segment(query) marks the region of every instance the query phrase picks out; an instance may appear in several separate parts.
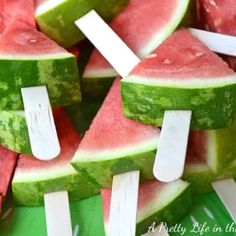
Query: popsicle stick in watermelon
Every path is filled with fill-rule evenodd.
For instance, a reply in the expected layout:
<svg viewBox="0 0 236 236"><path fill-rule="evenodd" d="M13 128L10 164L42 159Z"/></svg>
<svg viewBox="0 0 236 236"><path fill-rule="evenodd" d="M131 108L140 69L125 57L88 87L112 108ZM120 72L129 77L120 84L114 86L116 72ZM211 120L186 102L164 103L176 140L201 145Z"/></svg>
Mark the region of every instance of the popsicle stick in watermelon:
<svg viewBox="0 0 236 236"><path fill-rule="evenodd" d="M165 114L164 124L160 139L159 150L157 153L157 157L154 166L154 175L161 181L169 182L177 179L181 177L183 173L188 139L189 129L191 118L191 111L167 111ZM76 21L77 25L90 40L110 63L122 77L127 76L140 61L137 57L127 46L110 28L97 14L95 11L91 11L83 17ZM176 133L173 135L172 131L176 129ZM181 145L175 144L181 141ZM169 148L165 148L167 144ZM182 122L183 118L185 122ZM169 128L171 123L171 129Z"/></svg>
<svg viewBox="0 0 236 236"><path fill-rule="evenodd" d="M80 88L78 78L78 70L75 57L59 46L32 26L18 19L8 22L0 38L0 67L6 69L2 69L0 75L0 81L4 86L1 91L2 97L0 104L0 110L23 110L23 103L26 111L26 119L28 126L29 135L32 146L32 152L36 158L48 160L54 158L59 154L60 150L59 144L54 124L50 103L54 106L60 106L70 104L80 100ZM22 101L22 95L23 93L23 102ZM20 92L23 87L22 93Z"/></svg>
<svg viewBox="0 0 236 236"><path fill-rule="evenodd" d="M224 34L216 33L198 29L193 28L189 28L190 32L195 36L209 47L212 51L223 54L231 56L236 56L236 37Z"/></svg>
<svg viewBox="0 0 236 236"><path fill-rule="evenodd" d="M39 159L44 160L49 160L54 158L58 156L60 152L60 145L58 139L51 107L46 87L44 86L35 87L23 88L21 90L24 106L25 115L28 128L28 132L32 151L33 155Z"/></svg>

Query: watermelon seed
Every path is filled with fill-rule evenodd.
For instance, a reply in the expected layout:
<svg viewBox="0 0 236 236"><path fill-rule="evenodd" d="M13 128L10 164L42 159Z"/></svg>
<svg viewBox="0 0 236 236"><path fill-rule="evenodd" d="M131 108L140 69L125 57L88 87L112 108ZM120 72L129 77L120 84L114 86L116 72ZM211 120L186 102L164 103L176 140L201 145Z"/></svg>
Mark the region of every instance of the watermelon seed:
<svg viewBox="0 0 236 236"><path fill-rule="evenodd" d="M191 215L190 218L193 224L194 225L198 225L199 223L195 218L195 217Z"/></svg>
<svg viewBox="0 0 236 236"><path fill-rule="evenodd" d="M197 57L200 57L206 54L202 52L198 52L194 55Z"/></svg>
<svg viewBox="0 0 236 236"><path fill-rule="evenodd" d="M217 26L221 25L222 21L222 19L221 18L217 18L214 22L215 26Z"/></svg>
<svg viewBox="0 0 236 236"><path fill-rule="evenodd" d="M209 4L213 6L216 6L216 2L213 0L209 0Z"/></svg>
<svg viewBox="0 0 236 236"><path fill-rule="evenodd" d="M30 39L29 41L32 43L36 43L38 41L35 39Z"/></svg>
<svg viewBox="0 0 236 236"><path fill-rule="evenodd" d="M78 236L79 232L79 226L78 223L75 227L73 234L73 236Z"/></svg>
<svg viewBox="0 0 236 236"><path fill-rule="evenodd" d="M171 61L168 59L166 59L162 62L165 64L171 64Z"/></svg>

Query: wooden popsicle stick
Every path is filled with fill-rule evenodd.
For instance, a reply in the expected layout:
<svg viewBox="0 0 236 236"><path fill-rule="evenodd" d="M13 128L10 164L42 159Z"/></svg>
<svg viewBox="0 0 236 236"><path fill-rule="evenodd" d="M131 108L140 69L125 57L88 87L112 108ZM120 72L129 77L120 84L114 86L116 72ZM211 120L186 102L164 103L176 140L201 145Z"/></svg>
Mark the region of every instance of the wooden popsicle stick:
<svg viewBox="0 0 236 236"><path fill-rule="evenodd" d="M165 111L164 120L161 132L158 151L156 154L155 163L154 162L153 172L156 178L162 181L166 182L170 182L180 178L182 176L184 169L186 153L188 140L188 136L190 127L191 116L192 112L190 111ZM174 132L175 137L173 140L173 133ZM175 141L178 140L178 142Z"/></svg>
<svg viewBox="0 0 236 236"><path fill-rule="evenodd" d="M112 194L110 211L108 235L111 236L117 236L124 235L135 236L136 222L136 218L138 198L139 181L139 177L140 171L134 171L114 176L113 179Z"/></svg>
<svg viewBox="0 0 236 236"><path fill-rule="evenodd" d="M235 179L225 179L223 180L219 180L212 183L212 185L214 189L218 195L225 207L231 216L235 223L236 223L236 184L234 180Z"/></svg>
<svg viewBox="0 0 236 236"><path fill-rule="evenodd" d="M45 211L46 216L47 234L49 236L72 236L72 226L71 221L69 204L68 193L67 191L60 191L62 192L47 193L44 195Z"/></svg>
<svg viewBox="0 0 236 236"><path fill-rule="evenodd" d="M127 76L132 70L140 61L137 57L117 35L113 31L99 16L95 11L90 11L90 12L75 22L75 23L86 36L117 71L122 77ZM159 163L164 163L156 161L154 169L154 175L160 180L167 182L173 181L181 177L183 173L183 169L185 158L185 156L187 145L189 130L189 124L191 120L191 116L186 117L186 112L179 111L175 111L167 114L171 123L177 117L185 117L185 129L179 129L179 134L178 138L177 138L174 130L168 129L168 132L166 131L164 136L169 138L165 141L162 137L162 141L159 147L162 151L161 154L158 154L158 158L165 161L165 164L158 167ZM181 138L182 147L177 149L171 148L172 152L168 151L171 149L165 147L161 147L165 142L172 143L180 143L180 138ZM168 161L167 156L177 156L176 161L180 163ZM183 122L178 118L179 123L175 120L175 127L183 127ZM163 169L159 174L155 171L160 169ZM173 175L169 176L170 168L172 170L172 174ZM187 113L191 113L190 111Z"/></svg>
<svg viewBox="0 0 236 236"><path fill-rule="evenodd" d="M56 157L60 152L60 145L58 139L51 107L46 87L44 86L35 87L23 88L21 90L24 106L26 119L31 146L32 152L35 157L41 160L50 160Z"/></svg>
<svg viewBox="0 0 236 236"><path fill-rule="evenodd" d="M234 56L236 56L236 37L222 34L211 32L203 30L196 29L192 28L189 28L189 31L201 41L209 47L212 51L223 54Z"/></svg>

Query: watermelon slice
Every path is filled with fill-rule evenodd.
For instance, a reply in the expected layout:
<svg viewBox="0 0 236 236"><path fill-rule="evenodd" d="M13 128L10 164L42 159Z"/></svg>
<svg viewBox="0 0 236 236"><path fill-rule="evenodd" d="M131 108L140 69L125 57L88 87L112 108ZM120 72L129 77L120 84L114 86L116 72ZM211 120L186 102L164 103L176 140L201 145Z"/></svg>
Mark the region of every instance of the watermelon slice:
<svg viewBox="0 0 236 236"><path fill-rule="evenodd" d="M189 32L185 29L181 29L176 32L163 43L160 47L155 50L138 65L134 69L127 77L122 80L122 93L123 111L127 117L137 120L147 124L162 125L164 110L192 110L192 116L191 129L213 129L229 127L232 123L235 113L234 109L236 98L236 75L228 66L224 61L211 51Z"/></svg>
<svg viewBox="0 0 236 236"><path fill-rule="evenodd" d="M0 110L14 110L23 109L20 89L23 87L28 87L42 85L47 85L47 87L52 105L64 105L80 101L80 89L78 77L78 71L75 58L72 54L69 53L32 27L20 21L12 21L6 28L0 39L0 67L2 68L0 72L0 89L1 93Z"/></svg>
<svg viewBox="0 0 236 236"><path fill-rule="evenodd" d="M37 1L36 15L36 19L39 26L42 32L43 32L58 43L66 48L74 45L78 42L84 38L84 36L80 30L75 26L74 21L81 17L94 8L101 16L101 17L108 21L113 18L116 14L122 10L126 4L127 4L128 0L103 0L101 5L101 1L95 0L42 0Z"/></svg>
<svg viewBox="0 0 236 236"><path fill-rule="evenodd" d="M43 204L43 199L44 193L62 190L68 190L71 200L78 200L92 195L98 193L98 188L90 183L70 166L70 162L80 142L80 138L74 129L64 112L62 110L56 120L56 125L61 146L61 154L54 160L46 162L37 159L31 156L20 155L17 167L14 176L12 184L13 196L17 204L24 205L30 205L34 206Z"/></svg>
<svg viewBox="0 0 236 236"><path fill-rule="evenodd" d="M214 32L236 36L236 26L235 28L236 20L235 15L236 9L235 0L230 0L226 1L218 0L211 1L207 0L199 0L197 1L198 5L198 12L200 24L207 29ZM236 58L234 57L228 56L224 56L224 58L228 63L230 67L236 71Z"/></svg>
<svg viewBox="0 0 236 236"><path fill-rule="evenodd" d="M153 224L157 225L161 222L166 222L169 226L175 224L187 213L190 208L191 204L191 195L189 189L189 184L181 180L179 180L167 184L159 182L155 180L141 184L139 188L138 204L137 217L137 224L136 235L140 235L148 231L148 230ZM109 214L110 210L111 196L111 189L103 189L102 192L102 201L103 205L104 219L105 231L108 232Z"/></svg>
<svg viewBox="0 0 236 236"><path fill-rule="evenodd" d="M93 121L89 129L86 133L72 161L72 165L87 176L90 176L90 181L104 187L111 187L112 179L113 175L132 170L141 170L142 180L154 178L152 174L152 170L159 136L159 130L155 128L128 119L122 116L119 78L114 83L108 95ZM211 191L211 182L229 165L235 160L236 152L234 137L236 130L236 123L232 128L203 131L191 131L189 139L187 158L183 179L189 181L192 187L193 193L201 193Z"/></svg>
<svg viewBox="0 0 236 236"><path fill-rule="evenodd" d="M22 0L1 0L0 3L0 34L4 31L7 25L12 21L20 20L23 21L29 25L33 27L35 27L36 26L34 17L35 9L35 4L34 0L26 0L28 1Z"/></svg>
<svg viewBox="0 0 236 236"><path fill-rule="evenodd" d="M110 24L110 26L121 38L135 53L138 57L142 58L146 56L165 40L176 28L184 16L190 0L164 0L166 1L158 0L130 0L128 5ZM83 96L88 99L93 99L104 98L109 89L113 80L118 74L104 58L95 48L86 67L82 80L82 88Z"/></svg>
<svg viewBox="0 0 236 236"><path fill-rule="evenodd" d="M86 132L72 161L72 166L91 177L91 181L96 183L103 187L110 187L112 182L113 175L132 170L141 170L141 177L143 180L153 178L152 172L153 160L155 155L155 151L159 137L159 129L136 122L128 119L123 116L121 110L120 84L120 80L116 79L109 93L87 132Z"/></svg>
<svg viewBox="0 0 236 236"><path fill-rule="evenodd" d="M1 146L0 147L0 171L1 175L0 182L0 195L1 193L2 197L5 197L7 192L8 188L12 175L14 171L18 156L18 154L7 149Z"/></svg>

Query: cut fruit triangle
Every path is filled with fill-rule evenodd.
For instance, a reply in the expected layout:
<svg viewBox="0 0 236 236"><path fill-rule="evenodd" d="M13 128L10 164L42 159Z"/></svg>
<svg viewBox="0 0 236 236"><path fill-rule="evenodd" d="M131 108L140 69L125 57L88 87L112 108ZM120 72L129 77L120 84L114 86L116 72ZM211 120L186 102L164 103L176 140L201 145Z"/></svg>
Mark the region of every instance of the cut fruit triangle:
<svg viewBox="0 0 236 236"><path fill-rule="evenodd" d="M188 110L192 111L191 128L200 130L209 129L215 129L229 127L234 119L234 105L236 101L236 75L223 60L211 51L188 31L184 29L180 29L171 36L148 56L139 63L128 76L121 80L123 111L127 117L149 124L158 125L161 127L165 110Z"/></svg>
<svg viewBox="0 0 236 236"><path fill-rule="evenodd" d="M61 153L56 159L49 161L41 161L31 156L24 155L20 155L17 167L14 176L12 184L13 196L17 203L23 205L39 205L43 203L43 197L45 192L64 191L68 191L72 200L78 200L97 193L98 189L94 186L86 181L86 177L82 177L81 174L75 171L70 164L70 162L80 142L80 138L63 110L60 110L60 112L55 119L61 147Z"/></svg>
<svg viewBox="0 0 236 236"><path fill-rule="evenodd" d="M5 56L14 57L19 57L24 56L29 58L34 56L45 57L52 55L54 57L66 56L70 57L72 55L66 51L66 50L59 46L53 41L48 38L43 34L32 27L21 21L13 21L8 24L5 30L0 39L0 50L1 58Z"/></svg>
<svg viewBox="0 0 236 236"><path fill-rule="evenodd" d="M128 119L123 116L121 108L120 85L120 79L117 78L104 102L93 121L88 131L86 132L72 161L72 165L77 169L81 169L86 173L91 176L92 181L97 183L104 187L110 187L112 180L112 176L130 170L143 169L141 176L146 179L150 179L152 175L151 168L152 170L153 160L149 157L154 155L154 151L157 145L159 137L159 129L154 127L145 125ZM142 164L146 162L146 166Z"/></svg>
<svg viewBox="0 0 236 236"><path fill-rule="evenodd" d="M189 209L191 205L191 197L189 189L189 184L181 180L176 181L168 184L159 182L155 180L140 184L139 191L137 217L137 224L136 235L140 235L148 231L149 227L151 227L155 221L157 226L160 222L165 222L171 225L177 223L186 213ZM111 189L102 189L102 198L104 217L104 223L106 232L108 232L109 216L111 197Z"/></svg>
<svg viewBox="0 0 236 236"><path fill-rule="evenodd" d="M168 37L174 30L177 27L185 13L189 2L188 0L178 1L180 0L168 0L164 1L160 0L131 0L128 5L109 25L111 27L136 55L142 58L147 55L152 51ZM118 75L115 71L99 52L96 48L92 54L84 73L84 77L100 77L105 76L109 77Z"/></svg>

